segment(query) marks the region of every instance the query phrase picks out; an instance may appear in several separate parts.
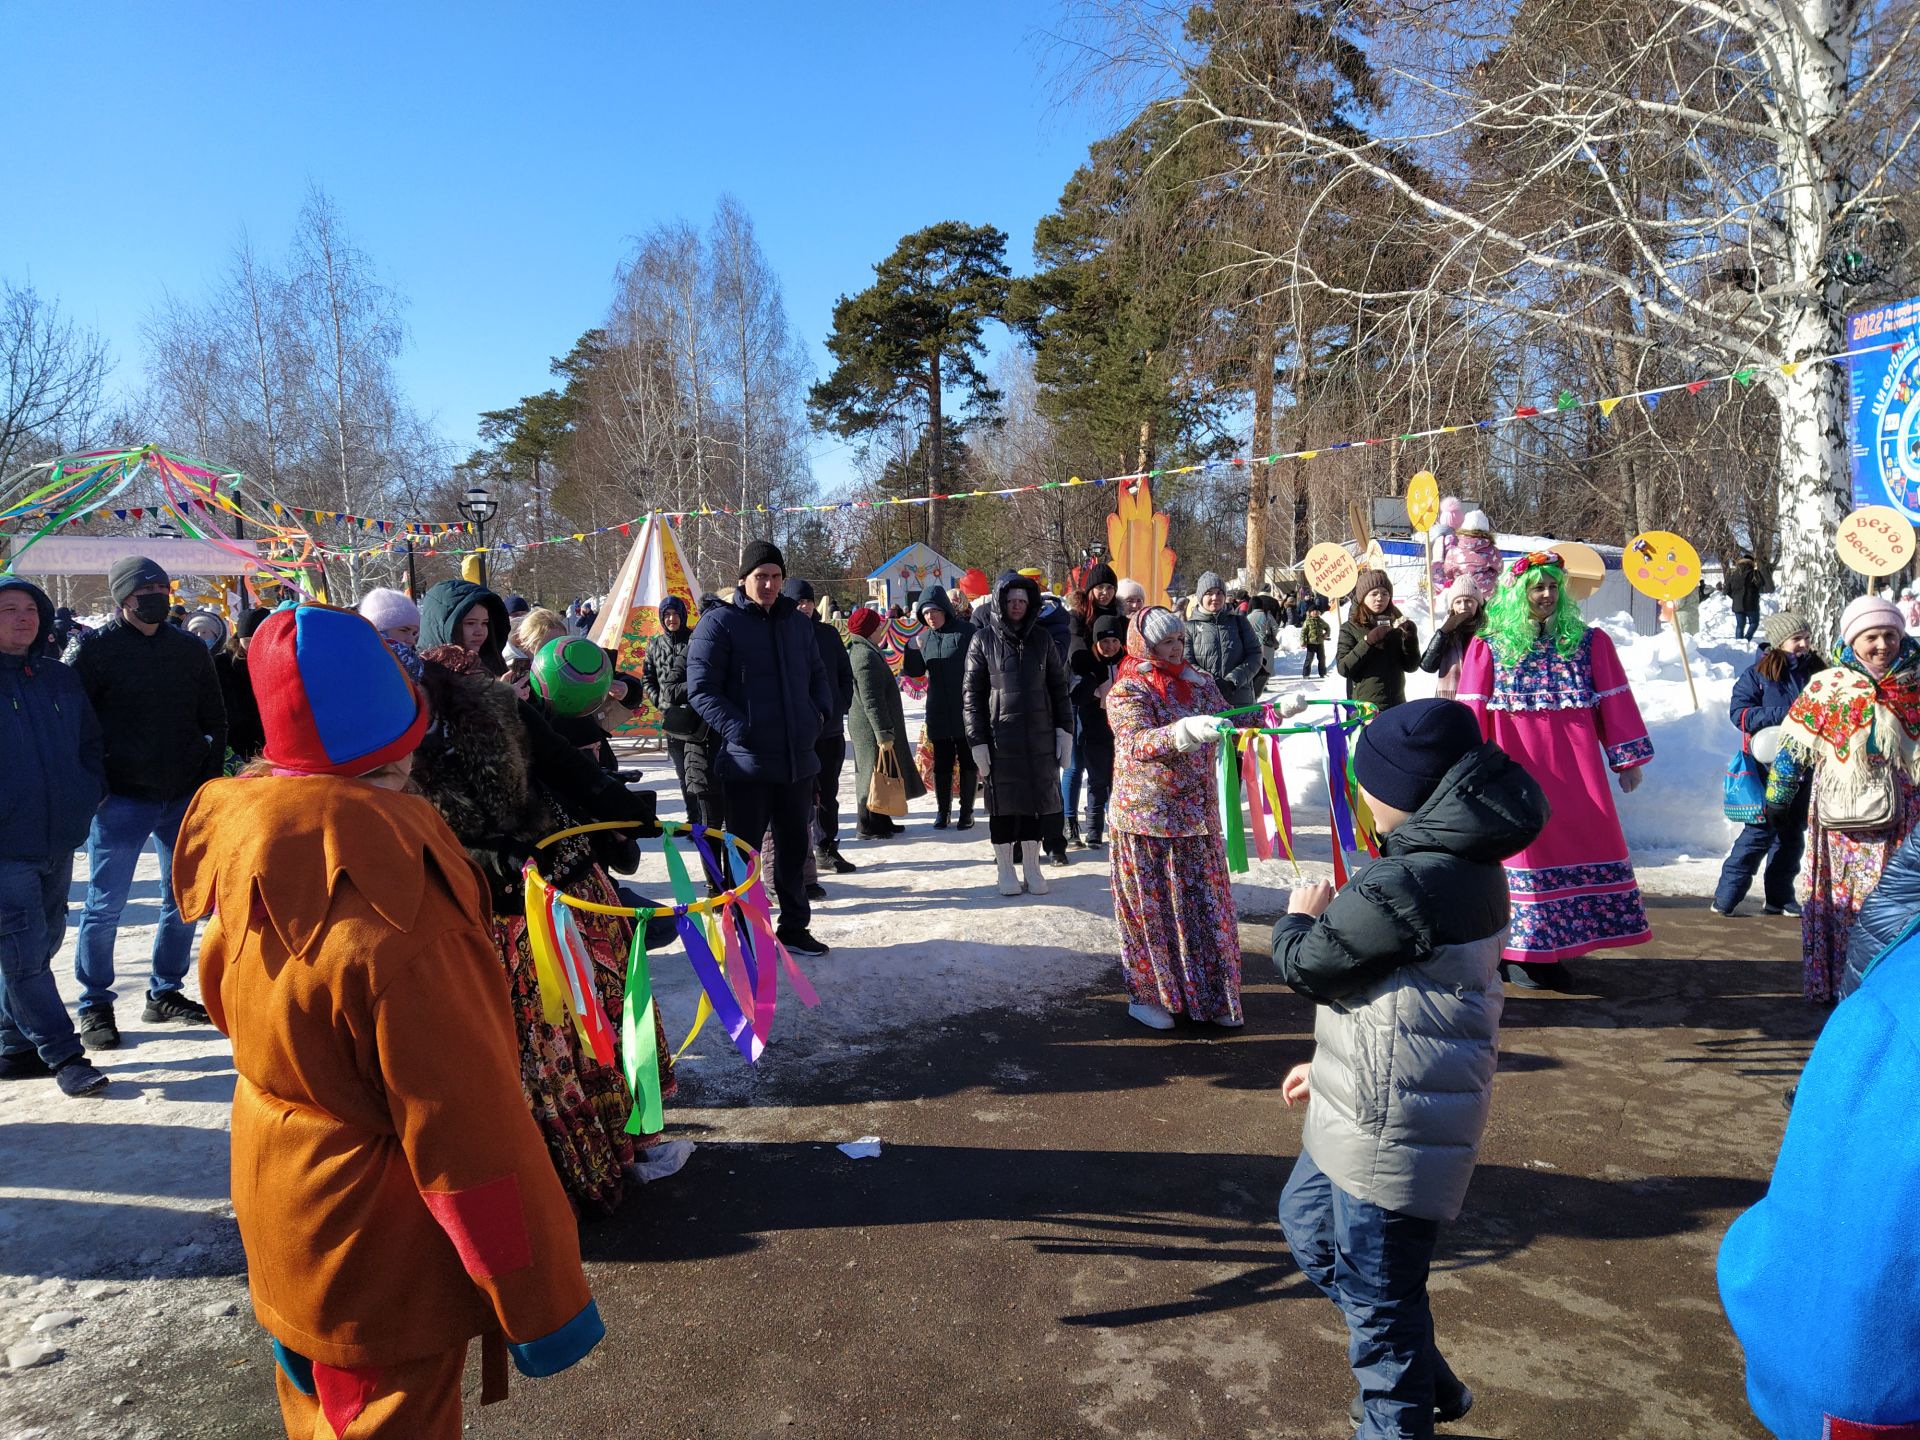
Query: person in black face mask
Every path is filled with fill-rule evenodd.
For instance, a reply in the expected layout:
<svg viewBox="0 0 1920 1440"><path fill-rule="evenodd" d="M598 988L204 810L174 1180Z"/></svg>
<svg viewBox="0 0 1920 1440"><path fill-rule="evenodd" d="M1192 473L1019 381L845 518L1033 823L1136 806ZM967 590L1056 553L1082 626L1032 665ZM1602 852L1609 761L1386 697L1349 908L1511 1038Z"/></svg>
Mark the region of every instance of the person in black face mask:
<svg viewBox="0 0 1920 1440"><path fill-rule="evenodd" d="M172 849L185 810L200 784L221 774L227 739L226 711L211 655L199 638L166 624L171 601L167 571L151 559L133 555L116 563L107 578L118 613L111 624L75 640L66 657L100 720L105 752L107 793L92 821L87 847L90 871L86 907L76 935L76 977L80 984L79 1033L88 1049L114 1048L121 1041L114 1015L114 951L118 926L141 852L151 841L160 862L161 913L153 947L143 1020L150 1024L207 1024L207 1012L183 992L193 956L193 926L178 913L171 878Z"/></svg>

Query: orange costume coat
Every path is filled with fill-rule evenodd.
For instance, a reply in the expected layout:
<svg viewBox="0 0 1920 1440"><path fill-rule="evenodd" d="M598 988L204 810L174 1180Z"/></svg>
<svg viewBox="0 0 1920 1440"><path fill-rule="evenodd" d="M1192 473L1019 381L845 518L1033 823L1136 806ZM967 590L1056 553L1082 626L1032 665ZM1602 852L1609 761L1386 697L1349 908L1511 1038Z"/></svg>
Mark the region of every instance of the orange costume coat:
<svg viewBox="0 0 1920 1440"><path fill-rule="evenodd" d="M238 1079L232 1113L232 1191L257 1319L293 1357L329 1367L390 1367L502 1335L523 1373L547 1375L578 1361L604 1333L582 1272L575 1220L518 1084L518 1048L502 970L489 937L487 887L429 802L349 779L320 776L215 781L201 788L179 831L173 874L182 915L213 915L200 952L201 991L215 1024L232 1039Z"/></svg>

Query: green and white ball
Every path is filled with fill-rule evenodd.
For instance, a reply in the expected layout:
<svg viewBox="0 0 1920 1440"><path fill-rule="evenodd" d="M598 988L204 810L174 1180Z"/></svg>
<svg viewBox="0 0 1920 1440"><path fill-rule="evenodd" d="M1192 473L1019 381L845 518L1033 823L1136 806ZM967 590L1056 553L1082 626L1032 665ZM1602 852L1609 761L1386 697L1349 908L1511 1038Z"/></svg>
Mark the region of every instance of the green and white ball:
<svg viewBox="0 0 1920 1440"><path fill-rule="evenodd" d="M612 667L604 650L585 637L560 637L549 642L538 651L532 664L530 678L533 690L558 716L569 718L584 716L598 709L610 693L613 676Z"/></svg>

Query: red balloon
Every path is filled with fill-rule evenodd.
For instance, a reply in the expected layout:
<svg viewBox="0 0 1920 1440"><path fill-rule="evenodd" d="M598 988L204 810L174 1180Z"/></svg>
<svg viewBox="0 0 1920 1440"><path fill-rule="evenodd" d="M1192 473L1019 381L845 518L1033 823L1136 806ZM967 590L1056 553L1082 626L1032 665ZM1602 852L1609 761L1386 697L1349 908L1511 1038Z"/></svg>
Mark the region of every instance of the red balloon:
<svg viewBox="0 0 1920 1440"><path fill-rule="evenodd" d="M971 568L966 571L959 583L960 590L971 599L976 600L986 596L990 592L991 582L985 572L978 568Z"/></svg>

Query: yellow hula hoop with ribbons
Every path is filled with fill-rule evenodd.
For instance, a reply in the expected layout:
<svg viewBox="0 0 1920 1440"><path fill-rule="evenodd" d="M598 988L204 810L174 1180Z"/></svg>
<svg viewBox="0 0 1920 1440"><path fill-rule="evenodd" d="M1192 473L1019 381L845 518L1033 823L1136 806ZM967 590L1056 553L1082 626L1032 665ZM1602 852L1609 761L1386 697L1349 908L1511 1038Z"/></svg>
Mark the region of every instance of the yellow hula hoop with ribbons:
<svg viewBox="0 0 1920 1440"><path fill-rule="evenodd" d="M548 886L556 899L568 906L581 911L624 918L638 917L643 920L659 915L710 913L742 899L760 875L759 852L741 838L723 830L702 826L698 829L703 835L725 841L748 858L748 873L737 885L717 895L689 903L685 907L671 906L645 907L611 906L576 898ZM535 849L545 849L565 839L595 832L633 829L635 821L612 821L579 825L556 832L537 842ZM696 827L687 822L656 822L663 835L678 834L692 835Z"/></svg>

